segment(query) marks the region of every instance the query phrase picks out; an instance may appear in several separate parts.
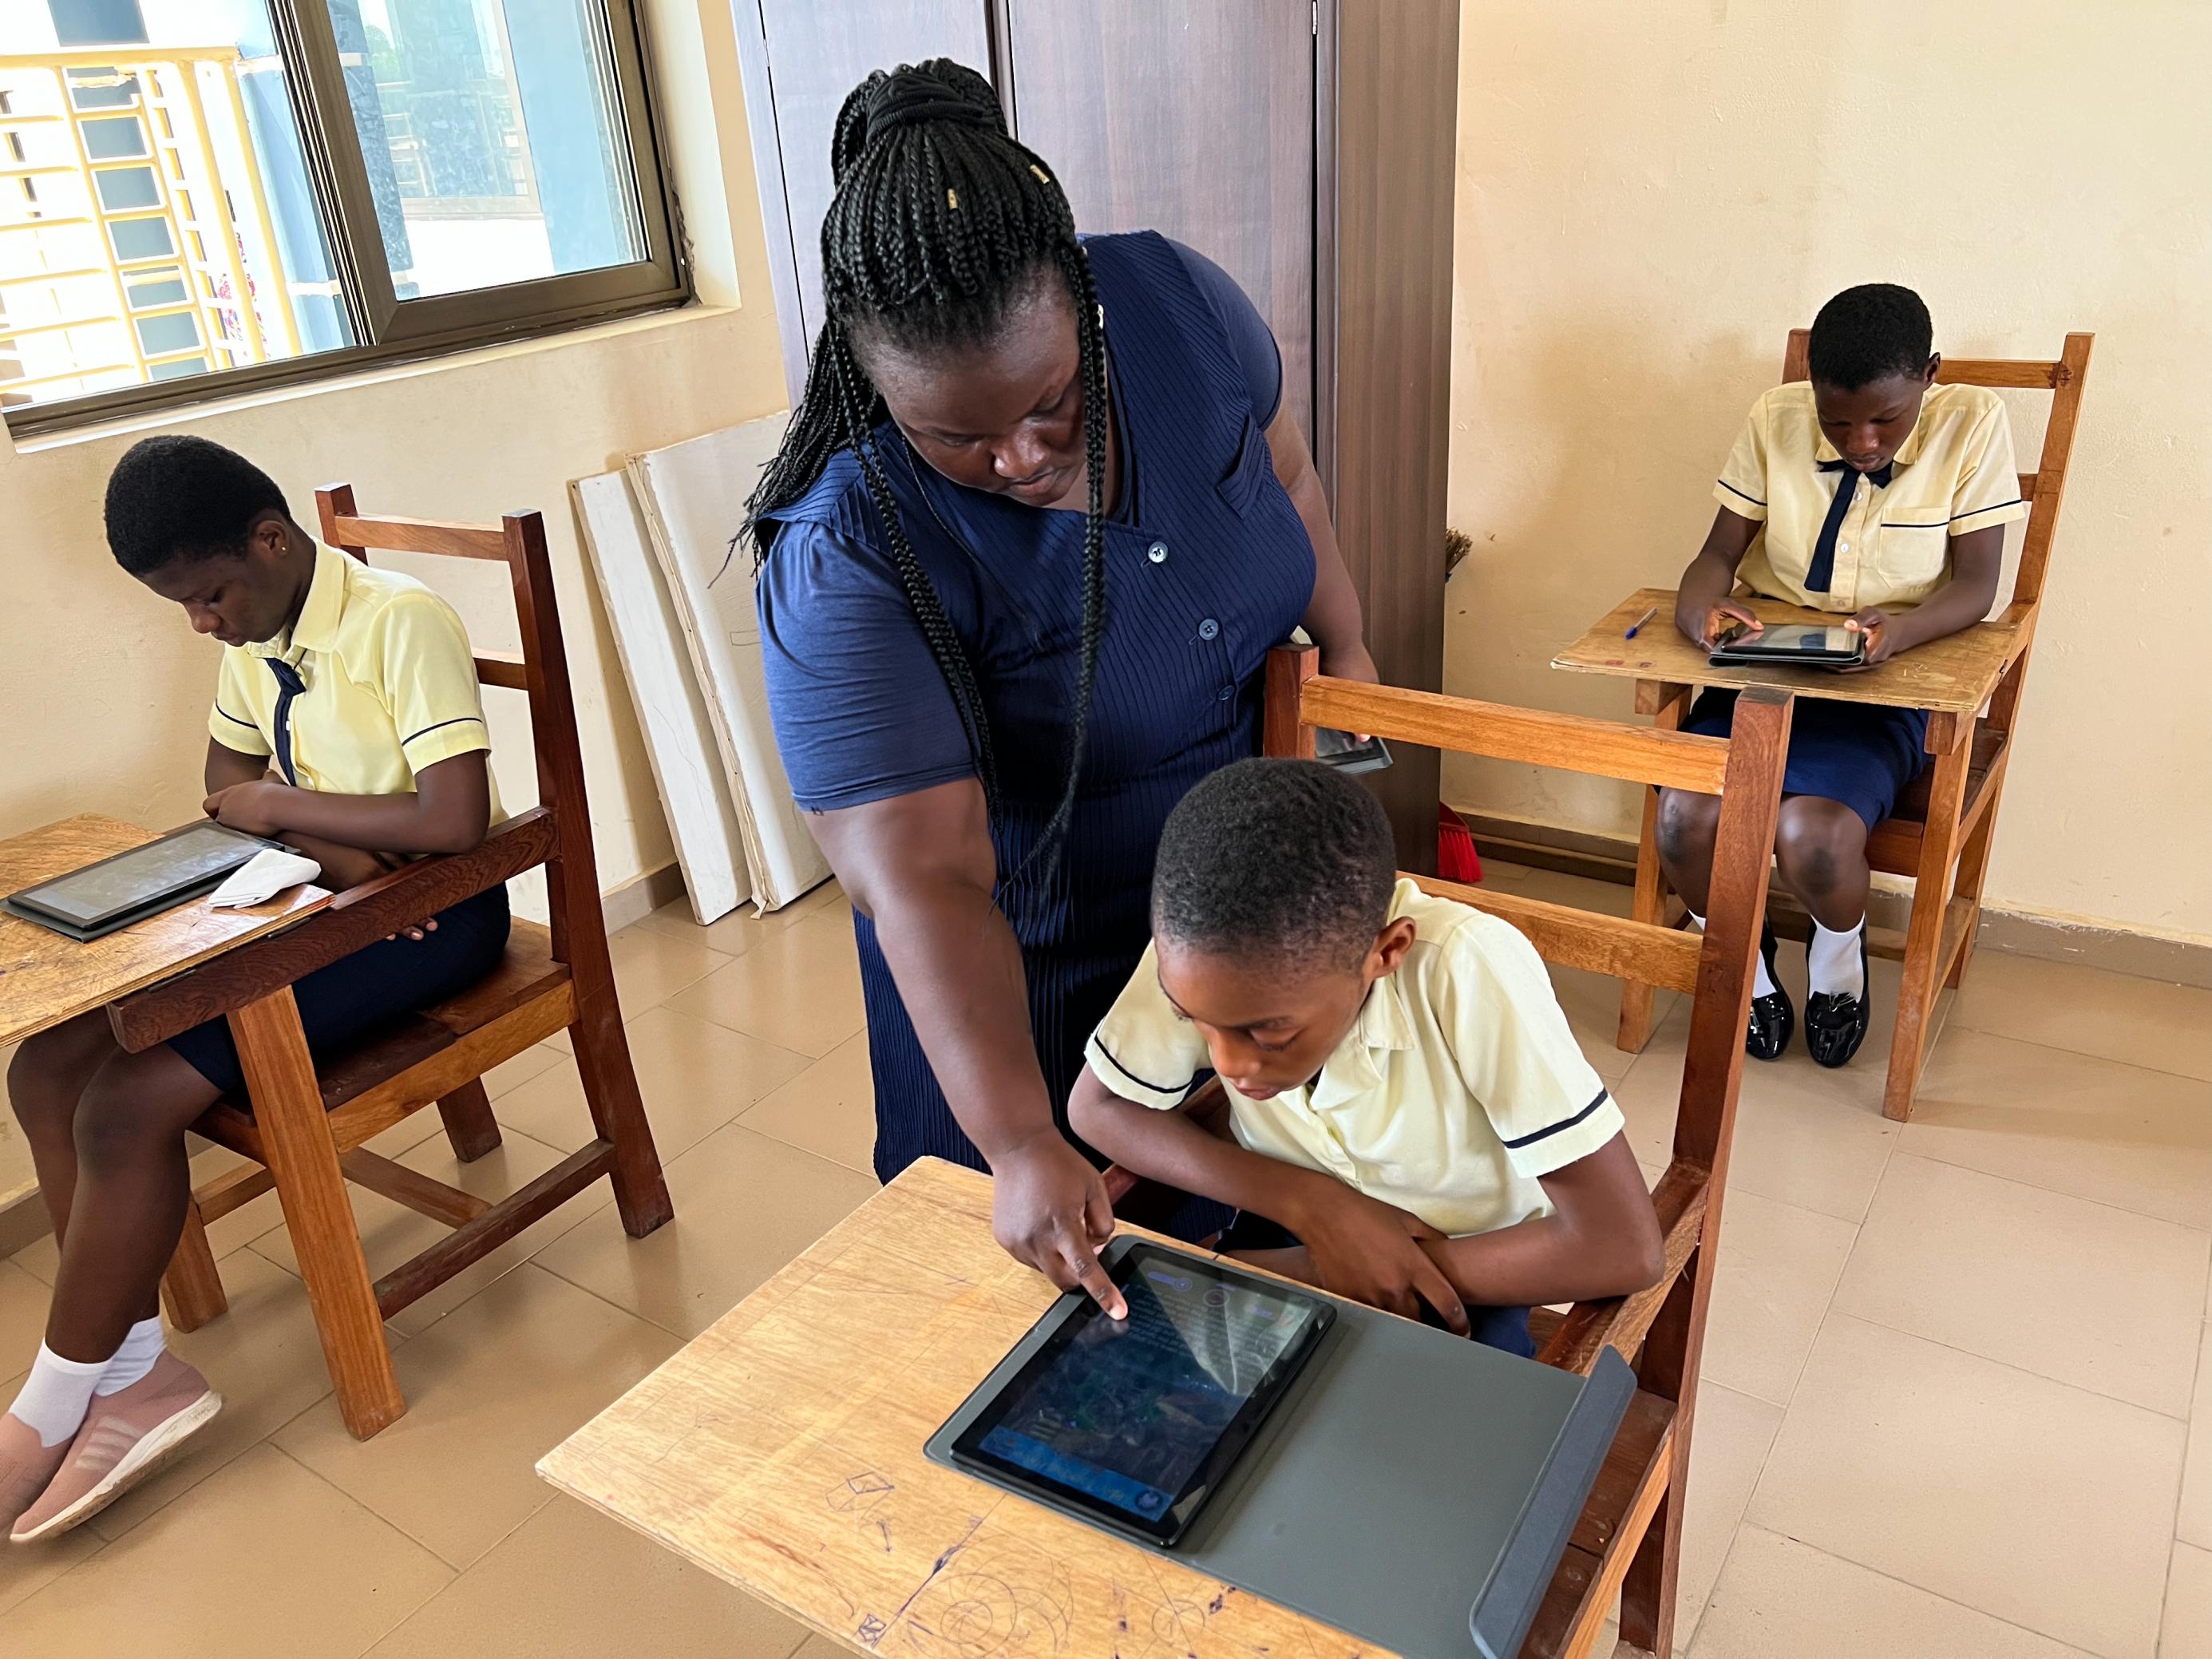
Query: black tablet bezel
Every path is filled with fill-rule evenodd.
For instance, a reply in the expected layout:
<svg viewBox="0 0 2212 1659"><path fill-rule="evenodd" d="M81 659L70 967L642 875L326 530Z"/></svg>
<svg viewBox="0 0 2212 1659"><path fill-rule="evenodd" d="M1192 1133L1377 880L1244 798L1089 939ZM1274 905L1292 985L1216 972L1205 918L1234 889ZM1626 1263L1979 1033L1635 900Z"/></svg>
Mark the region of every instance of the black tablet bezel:
<svg viewBox="0 0 2212 1659"><path fill-rule="evenodd" d="M1370 736L1363 742L1351 742L1351 734L1340 732L1336 734L1346 738L1346 747L1332 753L1316 752L1315 758L1321 763L1348 774L1362 774L1388 769L1395 764L1395 758L1385 740L1380 737ZM1320 730L1335 730L1332 728L1316 728Z"/></svg>
<svg viewBox="0 0 2212 1659"><path fill-rule="evenodd" d="M1115 1284L1123 1286L1147 1259L1170 1261L1178 1272L1187 1272L1273 1297L1283 1304L1308 1310L1306 1327L1278 1357L1163 1514L1152 1522L982 1449L981 1441L1003 1422L1009 1403L1065 1351L1091 1321L1106 1316L1091 1297L1070 1298L1049 1336L996 1392L949 1449L954 1462L988 1479L1076 1511L1103 1528L1164 1547L1172 1547L1196 1518L1276 1405L1284 1398L1337 1317L1330 1302L1276 1280L1245 1273L1215 1258L1192 1255L1139 1242L1131 1244L1107 1269Z"/></svg>
<svg viewBox="0 0 2212 1659"><path fill-rule="evenodd" d="M1717 641L1709 656L1709 666L1766 665L1820 667L1844 667L1859 665L1864 660L1864 640L1862 635L1856 649L1844 653L1828 648L1812 650L1785 650L1766 644L1767 637L1780 628L1838 629L1841 624L1792 623L1776 624L1757 635L1741 629L1730 631Z"/></svg>
<svg viewBox="0 0 2212 1659"><path fill-rule="evenodd" d="M221 884L222 881L261 851L279 845L276 842L204 819L177 828L141 845L52 876L6 896L9 907L29 920L50 921L96 936L118 919L155 914ZM244 856L222 870L199 874L171 887L153 889L94 914L66 912L40 901L37 896L46 890L111 864L143 856L168 842L211 830L240 843Z"/></svg>

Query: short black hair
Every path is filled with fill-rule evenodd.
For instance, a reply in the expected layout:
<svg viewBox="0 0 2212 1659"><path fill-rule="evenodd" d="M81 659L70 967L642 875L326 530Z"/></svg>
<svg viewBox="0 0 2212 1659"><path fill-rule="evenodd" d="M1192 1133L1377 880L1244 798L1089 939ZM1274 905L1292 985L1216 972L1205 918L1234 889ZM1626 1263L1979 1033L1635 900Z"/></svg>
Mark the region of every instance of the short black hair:
<svg viewBox="0 0 2212 1659"><path fill-rule="evenodd" d="M1270 758L1240 761L1204 779L1172 810L1161 835L1153 880L1152 924L1157 936L1209 954L1275 956L1285 962L1356 965L1387 922L1397 874L1391 824L1380 802L1352 778L1316 762Z"/></svg>
<svg viewBox="0 0 2212 1659"><path fill-rule="evenodd" d="M162 434L142 440L123 455L110 476L105 496L105 528L110 549L123 569L140 578L175 562L242 554L255 520L270 510L291 518L283 494L270 477L246 458L207 439L185 434Z"/></svg>
<svg viewBox="0 0 2212 1659"><path fill-rule="evenodd" d="M1834 296L1819 312L1811 328L1808 355L1810 380L1844 391L1854 391L1893 374L1917 378L1924 373L1932 353L1932 322L1925 304L1913 290L1895 284L1875 283L1850 288Z"/></svg>

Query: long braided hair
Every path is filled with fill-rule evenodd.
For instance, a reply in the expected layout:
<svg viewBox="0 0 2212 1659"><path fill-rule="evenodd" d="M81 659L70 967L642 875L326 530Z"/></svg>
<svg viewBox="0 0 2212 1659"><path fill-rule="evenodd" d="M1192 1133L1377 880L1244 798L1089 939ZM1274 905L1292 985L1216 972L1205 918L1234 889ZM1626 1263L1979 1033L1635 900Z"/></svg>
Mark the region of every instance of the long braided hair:
<svg viewBox="0 0 2212 1659"><path fill-rule="evenodd" d="M1104 611L1103 518L1108 416L1104 345L1096 289L1065 192L1038 157L1008 135L995 94L981 75L949 58L872 73L841 106L831 141L835 193L821 229L824 314L804 393L775 459L746 506L756 562L769 551L761 520L803 495L839 449L852 449L886 532L896 571L956 706L994 817L1001 796L989 725L972 664L905 532L872 434L889 411L852 347L855 333L908 354L957 351L993 343L1012 309L1056 272L1072 298L1079 342L1088 490L1084 547L1080 647L1067 775L1059 803L1030 856L1053 857L1072 817L1082 765Z"/></svg>

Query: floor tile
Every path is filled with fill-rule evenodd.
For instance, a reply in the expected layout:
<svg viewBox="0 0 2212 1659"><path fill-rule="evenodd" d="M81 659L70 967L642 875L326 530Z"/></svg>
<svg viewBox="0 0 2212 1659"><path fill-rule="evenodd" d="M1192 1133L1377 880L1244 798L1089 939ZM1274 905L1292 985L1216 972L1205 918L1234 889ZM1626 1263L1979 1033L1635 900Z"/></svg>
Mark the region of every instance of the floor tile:
<svg viewBox="0 0 2212 1659"><path fill-rule="evenodd" d="M2212 1088L2201 1081L1963 1029L1948 1034L1923 1076L1913 1119L1899 1139L1901 1150L2197 1227L2212 1229Z"/></svg>
<svg viewBox="0 0 2212 1659"><path fill-rule="evenodd" d="M805 1628L678 1558L674 1553L572 1498L558 1495L374 1648L369 1659L608 1659L648 1653L655 1659L784 1659L805 1637Z"/></svg>
<svg viewBox="0 0 2212 1659"><path fill-rule="evenodd" d="M2212 1325L2207 1325L2201 1336L2190 1415L2190 1431L2177 1528L2179 1539L2201 1548L2212 1549Z"/></svg>
<svg viewBox="0 0 2212 1659"><path fill-rule="evenodd" d="M672 1007L660 1006L636 1014L625 1027L631 1059L659 1153L666 1163L728 1122L812 1064L809 1057ZM556 1066L505 1096L497 1105L501 1121L565 1152L583 1146L594 1133L575 1060L562 1057Z"/></svg>
<svg viewBox="0 0 2212 1659"><path fill-rule="evenodd" d="M1900 1152L1890 1162L1834 1299L1836 1310L2176 1417L2187 1414L2199 1346L2197 1316L2204 1298L2212 1235L2145 1216Z"/></svg>
<svg viewBox="0 0 2212 1659"><path fill-rule="evenodd" d="M1960 988L1953 1021L1961 1027L2212 1081L2212 991L2080 966L1985 951L1978 952Z"/></svg>
<svg viewBox="0 0 2212 1659"><path fill-rule="evenodd" d="M1730 1194L1747 1192L1855 1223L1863 1218L1900 1129L1881 1114L1881 1070L1873 1071L1871 1082L1858 1073L1864 1056L1840 1072L1820 1067L1795 1045L1782 1060L1772 1063L1746 1061L1741 1075L1729 1177ZM1688 1005L1684 1002L1655 1032L1650 1042L1613 1091L1628 1121L1632 1146L1641 1161L1659 1163L1670 1157L1688 1036Z"/></svg>
<svg viewBox="0 0 2212 1659"><path fill-rule="evenodd" d="M1755 1526L1746 1526L1740 1533L1689 1650L1692 1659L1869 1659L1871 1655L1902 1659L2069 1659L2079 1650Z"/></svg>
<svg viewBox="0 0 2212 1659"><path fill-rule="evenodd" d="M500 1279L398 1351L398 1376L410 1407L406 1414L367 1443L350 1438L330 1400L302 1414L277 1434L276 1444L456 1567L472 1564L554 1495L533 1474L534 1461L667 1358L679 1346L665 1332L526 1263Z"/></svg>
<svg viewBox="0 0 2212 1659"><path fill-rule="evenodd" d="M58 1265L58 1247L52 1234L48 1232L23 1247L7 1260L42 1284L51 1286Z"/></svg>
<svg viewBox="0 0 2212 1659"><path fill-rule="evenodd" d="M0 1369L11 1374L29 1370L43 1339L52 1295L50 1283L40 1279L14 1259L0 1262Z"/></svg>
<svg viewBox="0 0 2212 1659"><path fill-rule="evenodd" d="M780 911L759 915L750 900L741 902L734 910L707 925L697 923L687 896L653 912L641 924L679 938L699 942L726 956L741 956L759 942L776 933L805 914L799 904L787 905Z"/></svg>
<svg viewBox="0 0 2212 1659"><path fill-rule="evenodd" d="M1782 1407L1705 1380L1698 1388L1684 1518L1677 1596L1676 1649L1688 1647L1700 1613L1721 1571L1784 1415Z"/></svg>
<svg viewBox="0 0 2212 1659"><path fill-rule="evenodd" d="M2112 1659L2152 1659L2182 1455L2183 1425L2173 1419L1838 1313L1829 1317L1793 1399L1746 1517L1751 1522L2003 1620Z"/></svg>
<svg viewBox="0 0 2212 1659"><path fill-rule="evenodd" d="M490 1069L482 1079L489 1097L495 1102L517 1087L558 1064L568 1052L566 1048L555 1048L541 1041Z"/></svg>
<svg viewBox="0 0 2212 1659"><path fill-rule="evenodd" d="M626 1019L665 1001L673 994L725 965L731 958L695 938L686 939L659 929L634 925L608 937L620 1003Z"/></svg>
<svg viewBox="0 0 2212 1659"><path fill-rule="evenodd" d="M428 1138L396 1160L404 1167L489 1200L502 1199L560 1163L566 1153L504 1125L501 1145L467 1165L459 1162L442 1134ZM532 1252L592 1208L611 1200L611 1189L602 1182L572 1197L563 1209L497 1249L395 1315L386 1323L403 1334L416 1334L527 1259ZM444 1224L350 1182L348 1190L371 1274L389 1273L451 1234ZM280 1226L255 1241L252 1250L293 1274L299 1273L295 1247L288 1230Z"/></svg>
<svg viewBox="0 0 2212 1659"><path fill-rule="evenodd" d="M2174 1547L2166 1587L2159 1652L2161 1659L2199 1659L2212 1653L2212 1553L2179 1541Z"/></svg>
<svg viewBox="0 0 2212 1659"><path fill-rule="evenodd" d="M629 1239L611 1206L587 1218L537 1253L536 1263L687 1340L701 1332L877 1190L874 1179L733 1125L669 1164L666 1170L675 1218L643 1239Z"/></svg>
<svg viewBox="0 0 2212 1659"><path fill-rule="evenodd" d="M107 1540L89 1527L82 1527L37 1547L15 1547L0 1544L0 1615L83 1563L106 1547ZM11 1400L25 1378L19 1376L0 1385L0 1400Z"/></svg>
<svg viewBox="0 0 2212 1659"><path fill-rule="evenodd" d="M1703 1377L1778 1406L1787 1405L1850 1249L1855 1231L1847 1222L1746 1193L1730 1191L1725 1200L1717 1282L1711 1304L1701 1368Z"/></svg>
<svg viewBox="0 0 2212 1659"><path fill-rule="evenodd" d="M228 1312L191 1333L167 1332L169 1347L203 1373L225 1402L222 1412L192 1441L191 1449L92 1520L88 1526L107 1538L118 1538L246 1453L331 1390L327 1365L304 1289L300 1281L250 1250L225 1259L222 1274L231 1305Z"/></svg>
<svg viewBox="0 0 2212 1659"><path fill-rule="evenodd" d="M849 922L839 915L823 914L800 919L670 1000L673 1007L817 1059L823 1056L861 1029L865 1022L857 959Z"/></svg>
<svg viewBox="0 0 2212 1659"><path fill-rule="evenodd" d="M1591 1066L1608 1085L1617 1084L1639 1057L1617 1046L1621 981L1575 968L1547 964L1553 988L1571 1028ZM1655 993L1655 1019L1663 1021L1680 999L1672 991Z"/></svg>
<svg viewBox="0 0 2212 1659"><path fill-rule="evenodd" d="M867 1036L864 1030L753 1106L739 1121L744 1127L866 1175L872 1175L876 1124Z"/></svg>
<svg viewBox="0 0 2212 1659"><path fill-rule="evenodd" d="M358 1504L271 1447L251 1450L193 1493L0 1617L0 1652L42 1656L158 1655L167 1659L353 1659L451 1580L450 1569Z"/></svg>

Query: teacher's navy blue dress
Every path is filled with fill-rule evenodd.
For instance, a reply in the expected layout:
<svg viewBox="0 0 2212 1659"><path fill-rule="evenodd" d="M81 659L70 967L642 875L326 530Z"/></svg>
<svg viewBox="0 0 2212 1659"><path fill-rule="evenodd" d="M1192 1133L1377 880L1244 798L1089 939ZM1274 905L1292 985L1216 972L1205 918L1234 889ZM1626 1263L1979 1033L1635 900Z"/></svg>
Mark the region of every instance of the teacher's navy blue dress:
<svg viewBox="0 0 2212 1659"><path fill-rule="evenodd" d="M992 824L1004 908L1024 953L1033 1037L1060 1127L1087 1038L1133 969L1148 939L1148 888L1165 816L1193 784L1219 767L1259 752L1265 655L1300 623L1316 586L1315 550L1289 495L1275 477L1262 432L1279 395L1279 360L1254 362L1253 331L1274 355L1258 314L1216 267L1155 233L1085 240L1104 315L1109 391L1121 459L1121 498L1104 526L1105 618L1079 799L1060 855L1025 866L1065 786L1079 659L1084 514L1036 507L954 484L915 456L888 421L874 434L904 528L973 664L988 713L1001 796ZM841 809L929 788L976 772L955 705L907 600L855 459L843 451L805 495L779 511L757 591L767 682L779 748L798 803L807 811ZM878 1120L874 1167L884 1181L927 1154L984 1169L939 1091L866 917L855 917Z"/></svg>

